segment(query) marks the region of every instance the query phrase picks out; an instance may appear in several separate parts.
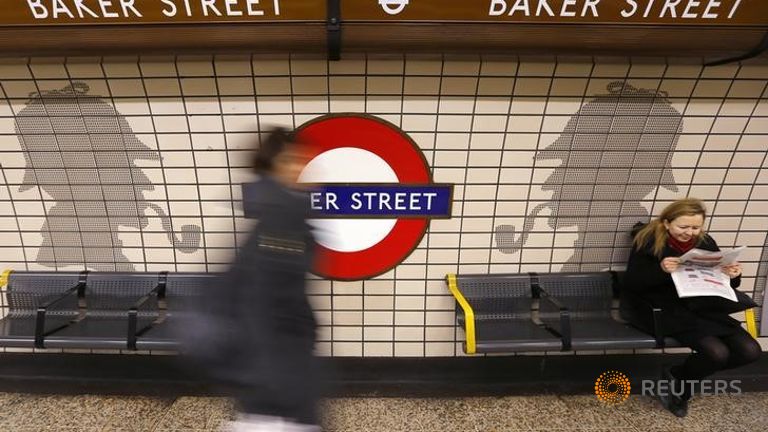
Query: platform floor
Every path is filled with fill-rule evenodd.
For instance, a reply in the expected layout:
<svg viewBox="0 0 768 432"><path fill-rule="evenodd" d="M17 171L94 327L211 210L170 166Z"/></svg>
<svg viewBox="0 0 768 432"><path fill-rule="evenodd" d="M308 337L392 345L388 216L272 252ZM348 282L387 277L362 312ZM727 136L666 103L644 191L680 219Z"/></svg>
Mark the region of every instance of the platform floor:
<svg viewBox="0 0 768 432"><path fill-rule="evenodd" d="M457 398L386 398L366 397L330 399L324 402L325 431L346 432L490 431L599 431L654 432L669 431L704 432L755 431L768 429L768 393L747 393L740 395L698 397L692 402L689 417L679 419L664 411L656 401L643 396L632 396L622 404L608 407L593 396L557 396L553 395ZM221 431L225 421L233 417L234 404L227 398L199 397L164 398L84 395L77 396L33 395L0 392L0 431L19 432L58 431L62 432L145 431Z"/></svg>

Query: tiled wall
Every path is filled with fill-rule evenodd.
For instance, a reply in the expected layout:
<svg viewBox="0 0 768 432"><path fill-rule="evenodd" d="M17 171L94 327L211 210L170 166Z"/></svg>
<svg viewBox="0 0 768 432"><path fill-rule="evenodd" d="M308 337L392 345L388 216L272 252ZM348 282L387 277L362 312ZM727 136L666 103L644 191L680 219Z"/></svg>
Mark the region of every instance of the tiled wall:
<svg viewBox="0 0 768 432"><path fill-rule="evenodd" d="M744 291L762 290L768 268L768 98L768 65L735 65L714 67L619 59L582 62L554 59L351 58L340 62L286 57L262 58L41 59L4 61L0 72L0 269L78 269L154 271L223 271L250 224L242 215L239 184L252 179L247 166L259 130L274 124L295 127L326 113L350 112L371 114L399 126L420 146L437 182L455 184L453 218L432 221L424 240L402 264L375 279L356 282L311 281L312 300L322 324L319 351L333 356L461 356L462 331L455 326L454 303L442 280L448 272L500 272L621 269L628 253L627 228L639 220L647 220L672 200L688 195L704 199L711 213L707 228L723 248L746 244Z"/></svg>

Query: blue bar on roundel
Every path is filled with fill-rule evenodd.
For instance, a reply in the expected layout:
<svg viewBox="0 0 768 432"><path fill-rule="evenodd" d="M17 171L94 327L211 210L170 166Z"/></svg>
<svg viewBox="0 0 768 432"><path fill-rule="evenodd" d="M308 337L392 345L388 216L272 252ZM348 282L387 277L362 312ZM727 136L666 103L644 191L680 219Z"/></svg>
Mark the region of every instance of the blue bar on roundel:
<svg viewBox="0 0 768 432"><path fill-rule="evenodd" d="M452 185L436 184L423 185L379 184L328 184L311 187L310 194L312 209L314 213L313 217L335 217L339 216L356 217L450 217L452 200Z"/></svg>

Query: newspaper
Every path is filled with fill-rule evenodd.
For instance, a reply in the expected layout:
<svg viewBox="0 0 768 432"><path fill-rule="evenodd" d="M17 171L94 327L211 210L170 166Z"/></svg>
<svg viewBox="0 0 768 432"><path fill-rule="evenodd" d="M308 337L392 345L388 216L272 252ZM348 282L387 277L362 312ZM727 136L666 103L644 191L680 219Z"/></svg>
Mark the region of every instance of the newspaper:
<svg viewBox="0 0 768 432"><path fill-rule="evenodd" d="M679 298L701 296L719 296L737 302L736 294L730 284L730 278L721 271L721 267L737 262L740 255L746 247L742 246L731 250L724 250L715 252L698 249L692 249L680 257L681 262L679 268L671 274Z"/></svg>

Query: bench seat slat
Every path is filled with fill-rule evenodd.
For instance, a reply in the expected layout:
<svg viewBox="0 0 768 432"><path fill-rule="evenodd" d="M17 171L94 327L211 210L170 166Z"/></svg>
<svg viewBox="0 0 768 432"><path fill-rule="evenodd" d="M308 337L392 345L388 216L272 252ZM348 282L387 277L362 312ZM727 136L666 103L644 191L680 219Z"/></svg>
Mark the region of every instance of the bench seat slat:
<svg viewBox="0 0 768 432"><path fill-rule="evenodd" d="M35 328L36 322L33 317L13 317L7 316L0 321L0 346L6 347L25 348L33 348L35 344Z"/></svg>
<svg viewBox="0 0 768 432"><path fill-rule="evenodd" d="M498 352L504 347L508 352L511 348L516 351L527 351L562 350L562 343L560 339L543 328L530 321L508 321L497 320L493 321L477 321L476 324L478 352Z"/></svg>

